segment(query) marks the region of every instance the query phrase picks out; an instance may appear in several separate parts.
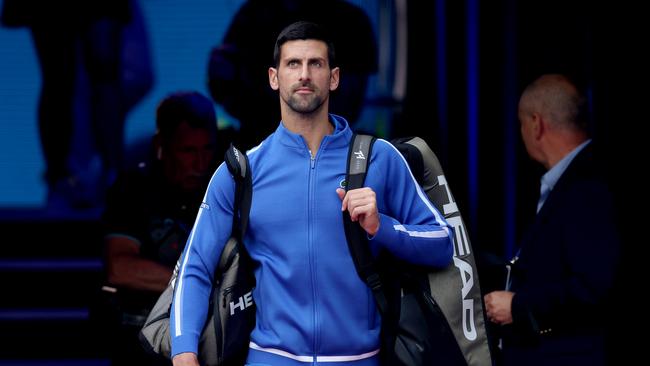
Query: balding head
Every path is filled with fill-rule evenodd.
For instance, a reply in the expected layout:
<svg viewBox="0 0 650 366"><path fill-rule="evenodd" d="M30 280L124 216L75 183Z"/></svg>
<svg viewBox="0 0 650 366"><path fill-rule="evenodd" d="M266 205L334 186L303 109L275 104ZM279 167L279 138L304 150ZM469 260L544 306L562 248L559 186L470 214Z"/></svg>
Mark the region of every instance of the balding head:
<svg viewBox="0 0 650 366"><path fill-rule="evenodd" d="M528 153L531 157L549 169L570 152L588 138L586 130L585 107L585 100L576 87L569 79L564 76L556 74L548 74L542 76L529 85L524 91L520 99L518 115L520 124L522 138Z"/></svg>
<svg viewBox="0 0 650 366"><path fill-rule="evenodd" d="M574 83L570 81L567 77L557 74L547 74L538 78L525 89L520 100L520 113L527 115L538 113L544 117L553 128L581 132L586 132L586 124L585 111L586 103L585 99L578 90Z"/></svg>

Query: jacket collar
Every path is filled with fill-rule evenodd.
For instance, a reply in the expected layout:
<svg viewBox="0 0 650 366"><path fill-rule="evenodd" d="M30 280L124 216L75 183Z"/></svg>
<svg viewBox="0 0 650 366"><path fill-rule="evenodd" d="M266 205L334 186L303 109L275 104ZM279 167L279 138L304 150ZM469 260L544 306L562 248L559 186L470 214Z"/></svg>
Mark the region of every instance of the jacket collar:
<svg viewBox="0 0 650 366"><path fill-rule="evenodd" d="M334 126L334 130L332 134L324 136L319 149L330 148L336 148L347 147L349 144L352 136L352 132L347 121L343 117L333 114L329 114L329 120ZM302 149L307 149L307 145L302 136L288 130L281 121L274 134L283 145L290 147Z"/></svg>

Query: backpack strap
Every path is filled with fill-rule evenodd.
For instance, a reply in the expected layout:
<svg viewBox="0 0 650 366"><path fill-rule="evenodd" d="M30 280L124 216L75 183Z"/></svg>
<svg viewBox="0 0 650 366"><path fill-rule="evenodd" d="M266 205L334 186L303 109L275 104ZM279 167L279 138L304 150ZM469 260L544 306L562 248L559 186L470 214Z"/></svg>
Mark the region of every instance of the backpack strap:
<svg viewBox="0 0 650 366"><path fill-rule="evenodd" d="M349 212L345 211L343 215L344 228L349 249L358 274L363 281L371 288L380 312L383 316L388 313L388 304L380 278L375 266L374 260L367 241L367 233L361 227L358 222L352 222ZM363 187L365 180L375 137L367 135L355 134L349 147L346 174L346 191Z"/></svg>
<svg viewBox="0 0 650 366"><path fill-rule="evenodd" d="M241 257L249 258L248 253L245 247L242 243L248 223L250 208L252 200L252 180L250 170L250 166L246 155L231 144L225 154L224 160L235 181L235 194L233 208L233 222L231 232L231 237L235 237L237 240L229 240L226 244L219 259L215 273L215 281L218 281L220 277L230 266L236 254L239 253Z"/></svg>
<svg viewBox="0 0 650 366"><path fill-rule="evenodd" d="M246 154L240 151L231 143L225 155L225 162L235 181L235 197L233 211L233 218L232 235L236 235L239 239L243 239L248 224L248 220L252 198L252 181L249 162Z"/></svg>
<svg viewBox="0 0 650 366"><path fill-rule="evenodd" d="M211 297L213 309L213 325L214 343L208 347L216 347L213 360L206 358L205 364L242 364L245 355L248 349L248 339L254 323L254 312L240 313L236 316L223 311L223 307L228 303L224 281L232 281L229 288L235 299L239 295L244 295L241 289L248 290L254 287L255 283L250 256L244 245L243 240L248 223L252 197L252 180L250 166L247 156L231 144L225 154L224 160L235 182L235 187L233 207L233 220L231 236L224 246L218 263L213 282L213 293ZM218 291L224 296L214 296L214 291Z"/></svg>

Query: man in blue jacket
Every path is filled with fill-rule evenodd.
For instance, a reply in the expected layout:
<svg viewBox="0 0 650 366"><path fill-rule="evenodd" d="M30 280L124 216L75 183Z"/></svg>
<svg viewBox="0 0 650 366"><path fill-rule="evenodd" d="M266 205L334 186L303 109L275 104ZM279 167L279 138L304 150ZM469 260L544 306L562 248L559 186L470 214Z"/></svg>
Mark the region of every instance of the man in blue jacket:
<svg viewBox="0 0 650 366"><path fill-rule="evenodd" d="M256 309L256 325L251 334L247 363L257 365L311 365L325 362L337 365L378 365L380 318L371 291L358 276L348 249L340 211L346 211L367 231L372 251L386 250L403 259L422 265L445 266L451 261L453 231L424 195L399 152L386 141L378 140L369 159L373 160L364 187L344 193L347 153L352 133L345 118L328 113L329 95L339 84L339 69L336 65L334 48L322 29L314 23L297 22L284 29L277 38L274 54L275 65L268 70L270 87L279 92L282 120L275 132L248 153L252 172L253 196L249 225L244 241L248 252L257 265L255 272L257 286L253 293ZM234 180L222 164L213 176L183 255L172 308L171 325L173 361L175 365L198 365L196 354L199 336L204 326L213 275L218 259L231 230L233 208Z"/></svg>

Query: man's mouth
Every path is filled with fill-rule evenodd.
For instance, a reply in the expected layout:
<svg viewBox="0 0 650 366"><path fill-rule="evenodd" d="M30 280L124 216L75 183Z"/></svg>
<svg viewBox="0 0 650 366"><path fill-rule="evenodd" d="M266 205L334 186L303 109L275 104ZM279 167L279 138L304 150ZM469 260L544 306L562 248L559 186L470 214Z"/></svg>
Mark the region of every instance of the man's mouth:
<svg viewBox="0 0 650 366"><path fill-rule="evenodd" d="M306 87L300 87L296 89L295 92L301 94L312 93L314 90L312 88Z"/></svg>

